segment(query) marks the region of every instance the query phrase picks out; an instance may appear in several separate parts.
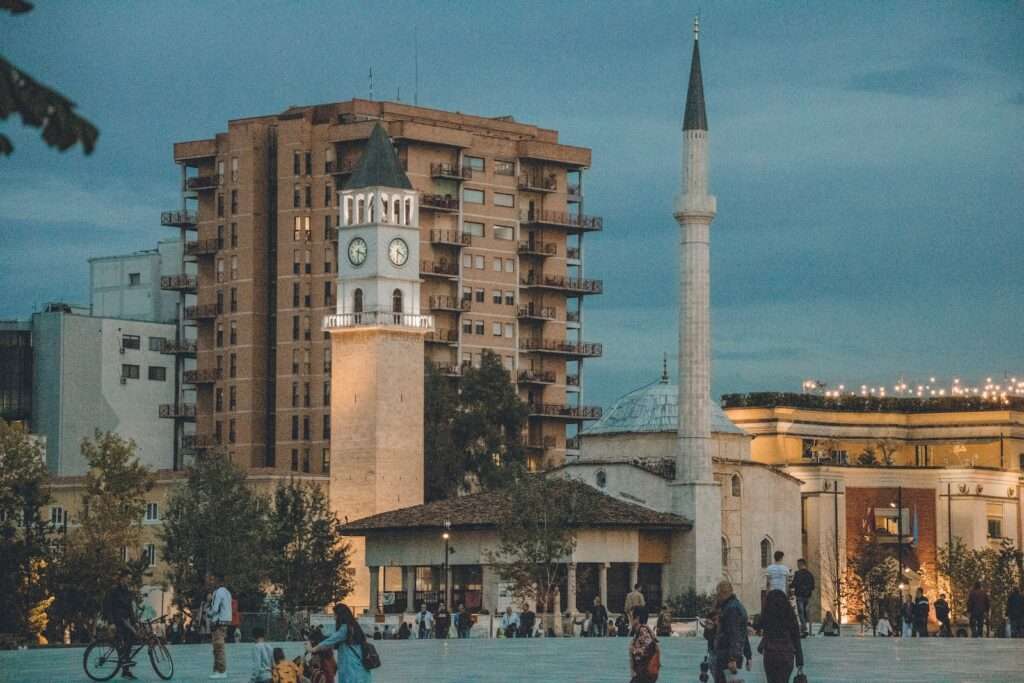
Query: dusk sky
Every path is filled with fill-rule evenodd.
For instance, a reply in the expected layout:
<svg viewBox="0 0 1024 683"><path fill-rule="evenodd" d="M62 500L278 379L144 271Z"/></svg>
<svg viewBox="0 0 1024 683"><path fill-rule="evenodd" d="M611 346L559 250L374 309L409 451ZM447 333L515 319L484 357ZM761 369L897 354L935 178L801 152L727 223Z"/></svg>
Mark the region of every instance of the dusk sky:
<svg viewBox="0 0 1024 683"><path fill-rule="evenodd" d="M682 117L696 3L551 2L455 3L232 2L94 3L40 1L27 16L0 15L0 52L30 75L66 94L101 131L95 154L57 153L14 119L0 124L17 149L0 167L0 318L24 318L47 300L88 302L88 257L150 248L175 232L159 226L159 211L177 207L179 172L172 159L172 142L214 136L233 118L276 113L290 106L368 97L368 69L374 69L374 98L413 100L415 42L419 52L419 104L487 116L507 115L559 131L563 142L593 148L593 168L585 174L586 212L603 216L605 230L586 237L586 276L604 279L605 294L585 301L585 337L604 344L605 358L585 363L584 402L607 405L625 391L658 378L663 351L675 360L678 228L671 214L679 179ZM702 1L701 48L710 135L712 192L719 198L712 243L714 391L797 390L805 377L855 384L956 376L969 380L1024 371L1024 4L1019 2L759 3Z"/></svg>

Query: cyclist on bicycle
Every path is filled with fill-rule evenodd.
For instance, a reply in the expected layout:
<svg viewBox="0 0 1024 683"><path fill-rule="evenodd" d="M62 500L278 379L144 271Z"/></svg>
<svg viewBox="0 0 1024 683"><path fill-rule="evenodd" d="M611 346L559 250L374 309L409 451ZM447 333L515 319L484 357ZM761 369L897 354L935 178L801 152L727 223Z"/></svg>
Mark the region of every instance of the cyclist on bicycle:
<svg viewBox="0 0 1024 683"><path fill-rule="evenodd" d="M123 569L118 574L117 583L107 595L106 604L107 619L116 629L119 657L122 662L128 662L137 632L138 623L136 617L134 596L129 586L130 571ZM123 677L127 679L136 679L131 670L131 663L124 663L122 671Z"/></svg>

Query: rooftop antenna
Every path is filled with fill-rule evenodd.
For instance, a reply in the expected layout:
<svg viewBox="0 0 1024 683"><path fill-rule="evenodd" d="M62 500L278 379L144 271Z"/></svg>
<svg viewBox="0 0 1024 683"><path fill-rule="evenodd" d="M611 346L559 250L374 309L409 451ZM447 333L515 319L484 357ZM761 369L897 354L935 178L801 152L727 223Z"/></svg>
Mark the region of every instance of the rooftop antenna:
<svg viewBox="0 0 1024 683"><path fill-rule="evenodd" d="M397 86L396 91L396 100L397 102L401 102L400 90L400 86Z"/></svg>
<svg viewBox="0 0 1024 683"><path fill-rule="evenodd" d="M414 105L418 105L418 87L419 83L418 72L418 26L414 26Z"/></svg>
<svg viewBox="0 0 1024 683"><path fill-rule="evenodd" d="M369 69L369 101L373 101L374 97L373 96L373 78L372 65Z"/></svg>
<svg viewBox="0 0 1024 683"><path fill-rule="evenodd" d="M695 15L693 24L694 42L699 41L700 23L700 15L698 10L698 15Z"/></svg>

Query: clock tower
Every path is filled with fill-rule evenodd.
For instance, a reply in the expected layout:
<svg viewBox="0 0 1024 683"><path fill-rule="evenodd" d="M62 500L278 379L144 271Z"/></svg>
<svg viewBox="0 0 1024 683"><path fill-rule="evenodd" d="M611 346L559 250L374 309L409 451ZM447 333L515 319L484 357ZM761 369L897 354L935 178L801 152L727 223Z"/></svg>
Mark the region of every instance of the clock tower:
<svg viewBox="0 0 1024 683"><path fill-rule="evenodd" d="M330 502L341 519L349 521L395 509L421 504L424 499L423 421L424 411L424 335L433 328L432 316L420 314L418 193L414 190L382 125L375 125L358 166L340 194L337 313L326 317L322 327L331 334L331 425ZM365 547L363 538L348 538L352 550L351 565L355 570L355 589L346 602L355 609L370 608L371 585L377 582L377 568L364 566Z"/></svg>

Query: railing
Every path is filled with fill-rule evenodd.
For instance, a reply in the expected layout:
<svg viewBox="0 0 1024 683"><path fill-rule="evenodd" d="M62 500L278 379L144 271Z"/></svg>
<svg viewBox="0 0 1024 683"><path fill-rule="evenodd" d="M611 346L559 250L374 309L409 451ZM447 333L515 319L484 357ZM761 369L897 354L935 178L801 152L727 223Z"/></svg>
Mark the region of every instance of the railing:
<svg viewBox="0 0 1024 683"><path fill-rule="evenodd" d="M574 375L566 374L566 386L572 386L576 387L580 386L580 378L578 374Z"/></svg>
<svg viewBox="0 0 1024 683"><path fill-rule="evenodd" d="M566 255L567 259L574 260L579 260L581 255L580 247L566 247Z"/></svg>
<svg viewBox="0 0 1024 683"><path fill-rule="evenodd" d="M421 209L429 209L453 212L459 211L459 199L450 195L429 194L425 194L420 196L420 205Z"/></svg>
<svg viewBox="0 0 1024 683"><path fill-rule="evenodd" d="M197 213L185 210L179 210L177 211L167 211L161 213L161 226L184 227L194 226L197 221Z"/></svg>
<svg viewBox="0 0 1024 683"><path fill-rule="evenodd" d="M525 287L556 289L577 292L583 294L601 294L603 290L603 281L595 279L572 278L559 275L538 275L532 274L526 277L521 278L521 285Z"/></svg>
<svg viewBox="0 0 1024 683"><path fill-rule="evenodd" d="M557 181L554 174L546 176L536 173L524 173L519 176L518 181L518 189L530 191L551 192L557 191Z"/></svg>
<svg viewBox="0 0 1024 683"><path fill-rule="evenodd" d="M580 323L580 312L576 311L566 310L566 322L573 323Z"/></svg>
<svg viewBox="0 0 1024 683"><path fill-rule="evenodd" d="M388 326L412 328L427 330L433 329L433 316L416 314L397 313L386 311L368 311L359 313L334 314L325 316L322 326L322 330L341 329L368 326Z"/></svg>
<svg viewBox="0 0 1024 683"><path fill-rule="evenodd" d="M435 343L452 344L457 343L459 339L459 335L457 330L449 329L443 330L435 330L427 333L424 340L429 343Z"/></svg>
<svg viewBox="0 0 1024 683"><path fill-rule="evenodd" d="M209 368L207 369L197 369L185 370L183 373L183 382L191 384L199 384L210 383L222 379L222 368Z"/></svg>
<svg viewBox="0 0 1024 683"><path fill-rule="evenodd" d="M520 343L520 350L527 351L545 352L584 357L600 357L603 352L603 346L599 343L576 342L548 339L521 338Z"/></svg>
<svg viewBox="0 0 1024 683"><path fill-rule="evenodd" d="M217 304L199 304L201 305L186 306L184 309L184 318L187 320L193 320L210 319L214 318L221 312Z"/></svg>
<svg viewBox="0 0 1024 683"><path fill-rule="evenodd" d="M526 305L520 305L517 310L517 317L521 319L556 320L557 316L556 308L552 307L535 305L531 303Z"/></svg>
<svg viewBox="0 0 1024 683"><path fill-rule="evenodd" d="M572 228L584 231L598 231L603 229L603 221L602 217L538 209L523 211L521 218L522 222Z"/></svg>
<svg viewBox="0 0 1024 683"><path fill-rule="evenodd" d="M557 444L557 439L553 436L548 435L543 437L540 439L527 439L524 443L525 447L532 450L542 450L555 448Z"/></svg>
<svg viewBox="0 0 1024 683"><path fill-rule="evenodd" d="M165 339L160 349L160 353L170 355L180 354L185 355L194 355L197 351L197 345L195 340L185 340L181 342L176 342L170 339Z"/></svg>
<svg viewBox="0 0 1024 683"><path fill-rule="evenodd" d="M448 278L456 278L459 274L459 267L458 263L423 261L421 263L421 275L434 276L438 276Z"/></svg>
<svg viewBox="0 0 1024 683"><path fill-rule="evenodd" d="M544 256L555 256L557 253L557 244L549 242L525 241L518 244L518 252L522 254Z"/></svg>
<svg viewBox="0 0 1024 683"><path fill-rule="evenodd" d="M182 447L186 449L206 449L217 445L218 441L214 435L206 434L190 434L182 436Z"/></svg>
<svg viewBox="0 0 1024 683"><path fill-rule="evenodd" d="M327 174L349 174L353 172L358 164L359 159L352 159L340 162L333 160L326 162L325 166Z"/></svg>
<svg viewBox="0 0 1024 683"><path fill-rule="evenodd" d="M222 176L216 175L202 175L185 179L185 189L188 191L208 190L217 188L222 183Z"/></svg>
<svg viewBox="0 0 1024 683"><path fill-rule="evenodd" d="M441 244L460 247L465 246L470 246L472 243L472 236L468 234L455 230L440 230L434 229L430 231L430 242L437 244Z"/></svg>
<svg viewBox="0 0 1024 683"><path fill-rule="evenodd" d="M428 300L430 310L439 310L460 312L470 310L471 304L471 299L460 299L454 296L438 295L434 296L430 296Z"/></svg>
<svg viewBox="0 0 1024 683"><path fill-rule="evenodd" d="M462 377L462 366L455 364L449 364L437 362L434 362L430 364L441 374L448 377Z"/></svg>
<svg viewBox="0 0 1024 683"><path fill-rule="evenodd" d="M568 437L565 442L565 447L567 451L579 451L581 447L581 439L578 437Z"/></svg>
<svg viewBox="0 0 1024 683"><path fill-rule="evenodd" d="M215 254L218 250L222 248L222 240L215 238L210 239L187 241L184 248L185 255L190 256L208 255Z"/></svg>
<svg viewBox="0 0 1024 683"><path fill-rule="evenodd" d="M582 191L581 187L577 184L568 184L567 189L568 201L573 202L579 202L582 198Z"/></svg>
<svg viewBox="0 0 1024 683"><path fill-rule="evenodd" d="M430 169L432 178L442 178L455 179L459 180L472 178L472 169L466 166L460 168L457 164L443 163L432 163Z"/></svg>
<svg viewBox="0 0 1024 683"><path fill-rule="evenodd" d="M193 403L181 403L177 404L163 404L159 405L159 418L190 419L194 419L196 415L196 405Z"/></svg>
<svg viewBox="0 0 1024 683"><path fill-rule="evenodd" d="M555 372L551 371L520 370L518 374L518 382L525 384L553 384L556 380Z"/></svg>
<svg viewBox="0 0 1024 683"><path fill-rule="evenodd" d="M179 275L162 276L160 280L160 289L167 290L193 292L197 289L197 280L196 276L185 274L177 274Z"/></svg>
<svg viewBox="0 0 1024 683"><path fill-rule="evenodd" d="M560 404L531 403L529 406L529 411L531 415L547 417L559 417L573 419L581 419L585 420L598 419L602 416L602 408L598 406L575 406Z"/></svg>

